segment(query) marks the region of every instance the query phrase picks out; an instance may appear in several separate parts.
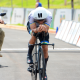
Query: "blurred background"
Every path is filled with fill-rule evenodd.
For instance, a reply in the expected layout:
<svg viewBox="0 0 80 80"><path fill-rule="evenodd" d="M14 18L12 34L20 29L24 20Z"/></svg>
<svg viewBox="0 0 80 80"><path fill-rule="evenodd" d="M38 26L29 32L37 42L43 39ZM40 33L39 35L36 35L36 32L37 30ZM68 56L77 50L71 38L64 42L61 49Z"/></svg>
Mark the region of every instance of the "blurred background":
<svg viewBox="0 0 80 80"><path fill-rule="evenodd" d="M0 13L5 12L6 14L7 15L1 18L8 24L12 24L13 25L15 24L21 26L26 26L28 19L27 20L28 15L30 12L31 11L34 9L35 9L36 0L0 0ZM80 18L75 19L75 17L76 13L78 17L79 17L79 13L78 14L77 14L75 9L80 9L78 8L80 8L79 3L80 5L80 0L44 0L46 1L40 0L40 3L41 1L43 7L48 9L52 14L53 15L53 19L51 24L50 29L56 29L56 27L60 27L59 26L62 21L62 20L66 19L64 20L70 20L79 21L79 19ZM78 12L80 11L78 10Z"/></svg>
<svg viewBox="0 0 80 80"><path fill-rule="evenodd" d="M74 2L73 5L74 3L74 8L80 8L79 4L80 6L80 0L40 0L41 4L42 2L43 7L48 8L71 8L71 3ZM8 7L19 8L23 7L24 8L35 8L35 6L34 6L36 2L36 0L0 0L0 7Z"/></svg>

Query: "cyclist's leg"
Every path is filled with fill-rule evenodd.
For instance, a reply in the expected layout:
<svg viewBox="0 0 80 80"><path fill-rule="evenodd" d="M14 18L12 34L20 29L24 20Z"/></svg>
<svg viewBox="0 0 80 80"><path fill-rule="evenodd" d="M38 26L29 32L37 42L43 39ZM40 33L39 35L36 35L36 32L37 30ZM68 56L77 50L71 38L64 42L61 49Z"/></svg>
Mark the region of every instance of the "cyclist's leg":
<svg viewBox="0 0 80 80"><path fill-rule="evenodd" d="M32 58L32 52L34 47L35 46L31 44L35 44L36 38L33 36L32 35L28 45L28 49L27 60L28 65L29 64L33 63Z"/></svg>
<svg viewBox="0 0 80 80"><path fill-rule="evenodd" d="M28 45L28 49L27 60L28 65L29 64L33 63L32 58L32 51L34 47L32 44L35 44L36 38L36 37L32 35ZM29 34L31 34L31 31L29 21L27 24L27 29Z"/></svg>
<svg viewBox="0 0 80 80"><path fill-rule="evenodd" d="M43 45L42 44L43 54L44 52L45 64L45 80L47 80L46 69L48 58L48 45ZM43 44L43 43L48 44L49 42L49 33L46 37L45 35L45 41L43 41L42 36L40 33L39 38L40 42Z"/></svg>
<svg viewBox="0 0 80 80"><path fill-rule="evenodd" d="M44 55L45 61L45 80L47 80L46 68L47 67L48 55L48 45L42 45Z"/></svg>
<svg viewBox="0 0 80 80"><path fill-rule="evenodd" d="M45 70L46 72L46 68L48 59L48 45L42 45L43 53L44 53L45 63Z"/></svg>
<svg viewBox="0 0 80 80"><path fill-rule="evenodd" d="M42 34L39 34L39 39L41 43L41 44L45 43L43 44L48 44L49 42L49 32L46 37L45 35L45 41L43 41ZM45 59L48 58L48 45L42 45L42 49L43 47L44 57Z"/></svg>

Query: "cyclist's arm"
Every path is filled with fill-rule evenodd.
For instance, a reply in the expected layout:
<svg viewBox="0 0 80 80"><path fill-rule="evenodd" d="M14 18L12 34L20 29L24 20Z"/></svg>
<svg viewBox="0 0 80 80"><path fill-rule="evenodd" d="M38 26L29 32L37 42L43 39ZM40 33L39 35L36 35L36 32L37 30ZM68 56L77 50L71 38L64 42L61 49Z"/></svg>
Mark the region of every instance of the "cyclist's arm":
<svg viewBox="0 0 80 80"><path fill-rule="evenodd" d="M41 29L41 33L43 31L47 33L49 28L49 26L44 24L45 25L39 25L38 30L39 32Z"/></svg>
<svg viewBox="0 0 80 80"><path fill-rule="evenodd" d="M35 21L34 23L34 17L33 19L32 13L35 13L34 12L33 10L32 12L31 11L28 17L28 18L30 25L31 33L30 31L31 35L33 31L34 32L37 33Z"/></svg>
<svg viewBox="0 0 80 80"><path fill-rule="evenodd" d="M46 19L45 25L47 29L47 33L48 31L52 20L52 16L50 12L48 16Z"/></svg>
<svg viewBox="0 0 80 80"><path fill-rule="evenodd" d="M34 23L30 25L30 27L32 31L33 32L38 33L36 26L36 24Z"/></svg>
<svg viewBox="0 0 80 80"><path fill-rule="evenodd" d="M47 33L49 29L49 26L45 24L46 30Z"/></svg>

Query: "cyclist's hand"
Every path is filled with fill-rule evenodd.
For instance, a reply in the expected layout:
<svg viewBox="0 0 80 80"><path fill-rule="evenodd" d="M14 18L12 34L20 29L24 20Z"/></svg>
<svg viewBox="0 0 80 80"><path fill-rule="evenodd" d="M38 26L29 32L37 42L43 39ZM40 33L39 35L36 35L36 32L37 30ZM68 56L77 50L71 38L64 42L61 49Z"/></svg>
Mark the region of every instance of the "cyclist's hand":
<svg viewBox="0 0 80 80"><path fill-rule="evenodd" d="M33 29L32 32L37 33L36 29Z"/></svg>
<svg viewBox="0 0 80 80"><path fill-rule="evenodd" d="M46 26L44 25L42 25L41 28L42 31L46 32L47 30Z"/></svg>
<svg viewBox="0 0 80 80"><path fill-rule="evenodd" d="M4 24L4 21L0 19L0 23L3 24Z"/></svg>
<svg viewBox="0 0 80 80"><path fill-rule="evenodd" d="M42 28L40 27L43 25L39 25L39 27L37 29L38 32L42 32Z"/></svg>

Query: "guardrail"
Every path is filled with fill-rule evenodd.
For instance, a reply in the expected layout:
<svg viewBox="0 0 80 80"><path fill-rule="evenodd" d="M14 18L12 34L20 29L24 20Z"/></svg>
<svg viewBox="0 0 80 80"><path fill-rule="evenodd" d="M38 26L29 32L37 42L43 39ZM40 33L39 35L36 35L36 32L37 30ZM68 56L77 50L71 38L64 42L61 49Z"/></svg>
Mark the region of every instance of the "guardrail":
<svg viewBox="0 0 80 80"><path fill-rule="evenodd" d="M60 40L64 41L73 45L79 46L80 48L80 23L79 22L69 21L63 20L56 35L55 37L56 39L60 39Z"/></svg>

